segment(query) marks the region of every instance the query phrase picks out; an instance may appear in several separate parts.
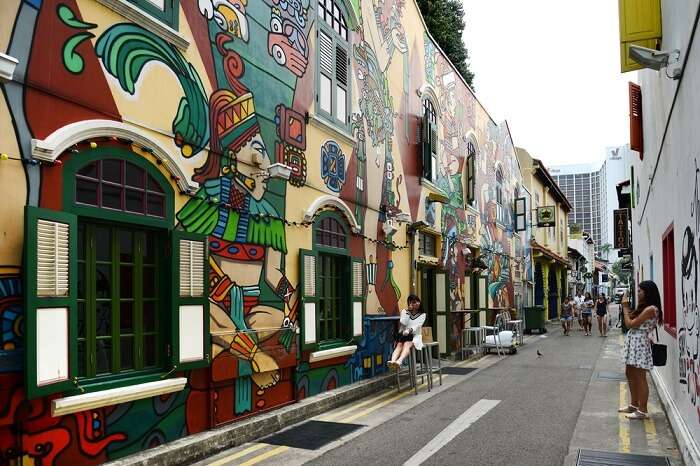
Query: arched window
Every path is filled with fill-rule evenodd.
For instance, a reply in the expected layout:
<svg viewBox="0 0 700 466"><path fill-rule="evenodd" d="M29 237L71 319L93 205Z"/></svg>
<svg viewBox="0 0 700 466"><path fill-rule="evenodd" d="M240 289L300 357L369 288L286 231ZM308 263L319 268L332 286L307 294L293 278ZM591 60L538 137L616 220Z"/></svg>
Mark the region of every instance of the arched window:
<svg viewBox="0 0 700 466"><path fill-rule="evenodd" d="M331 27L343 40L347 41L348 39L347 26L346 21L341 9L334 0L319 0L318 4L319 6L319 17L323 19L329 27Z"/></svg>
<svg viewBox="0 0 700 466"><path fill-rule="evenodd" d="M502 171L499 166L496 170L495 176L496 186L495 185L496 193L496 201L499 206L503 206L503 184L504 180Z"/></svg>
<svg viewBox="0 0 700 466"><path fill-rule="evenodd" d="M345 128L349 128L350 98L350 59L348 37L348 29L343 7L334 0L318 0L318 16L321 21L317 22L318 31L317 58L317 107L318 113L328 120Z"/></svg>
<svg viewBox="0 0 700 466"><path fill-rule="evenodd" d="M437 124L437 118L435 108L430 98L423 98L423 103L424 115L428 115L428 120L430 123Z"/></svg>
<svg viewBox="0 0 700 466"><path fill-rule="evenodd" d="M75 203L162 218L165 217L165 197L164 190L156 180L142 168L125 160L117 159L106 159L90 162L77 171L75 175Z"/></svg>
<svg viewBox="0 0 700 466"><path fill-rule="evenodd" d="M315 238L317 246L330 247L335 248L346 249L347 245L347 235L346 230L336 218L332 217L326 217L320 220L316 228L316 234Z"/></svg>
<svg viewBox="0 0 700 466"><path fill-rule="evenodd" d="M26 282L30 284L27 290L28 336L41 347L31 356L30 366L45 368L30 376L27 386L31 397L75 389L75 384L97 390L160 380L172 373L173 365L182 370L208 365L208 281L206 277L206 237L174 229L174 191L168 179L161 170L142 156L121 147L99 147L68 155L62 166L62 211L31 207L27 209L25 251L28 261ZM65 311L52 317L57 320L44 322L45 308ZM53 326L51 342L36 337ZM106 397L98 401L103 406L112 402ZM180 347L185 338L189 343Z"/></svg>

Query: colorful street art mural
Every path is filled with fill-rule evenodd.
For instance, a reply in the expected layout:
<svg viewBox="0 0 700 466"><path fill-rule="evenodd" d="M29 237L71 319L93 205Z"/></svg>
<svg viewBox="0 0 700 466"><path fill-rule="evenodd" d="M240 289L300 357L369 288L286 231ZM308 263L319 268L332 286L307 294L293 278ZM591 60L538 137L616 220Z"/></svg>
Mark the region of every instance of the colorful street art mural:
<svg viewBox="0 0 700 466"><path fill-rule="evenodd" d="M149 26L151 15L136 23L94 0L8 0L0 10L0 50L20 61L13 81L0 85L0 153L10 155L0 162L0 180L18 194L7 200L13 243L0 243L0 460L17 465L28 459L44 466L103 463L385 372L392 345L394 321L412 287L410 276L414 263L405 224L423 220L441 236L442 249L436 253L435 267L446 272L450 307L464 306L465 275L472 272L473 259L463 253L467 247L479 252L487 265L489 304L500 307L514 306L514 265L529 264L529 245L512 232L512 205L521 176L507 125L494 123L424 30L415 2L400 0L335 1L347 28L348 100L346 127L324 120L318 109L319 75L317 30L321 21L318 4L309 0L214 0L180 1L172 24L176 37ZM175 191L172 228L208 237L208 269L210 360L208 367L175 373L188 379L184 391L56 417L51 416L51 400L66 393L29 400L24 394L24 319L22 278L22 213L26 205L60 211L65 209L63 165L97 146L124 149L159 170ZM311 362L312 350L302 344L300 251L314 248L314 215L332 208L348 223L347 256L362 261L363 321L356 352L333 359ZM32 152L32 142L71 133L84 122L129 129L154 146L105 132L67 143L53 162L39 161ZM438 164L432 187L421 182L421 117L426 97L438 108ZM476 200L467 206L465 183L465 154L476 156ZM461 330L461 321L449 321L447 354L455 349ZM448 197L445 203L432 202L428 194L438 191ZM156 147L168 154L165 158L153 155ZM290 172L285 176L276 174L281 166Z"/></svg>
<svg viewBox="0 0 700 466"><path fill-rule="evenodd" d="M679 381L690 403L695 409L698 423L700 420L700 363L699 358L700 344L700 311L698 307L698 252L696 246L700 233L700 171L697 160L695 160L695 170L693 182L694 192L690 205L689 213L690 225L686 226L683 235L680 260L681 271L681 296L682 310L679 317L677 335L679 360L678 361Z"/></svg>

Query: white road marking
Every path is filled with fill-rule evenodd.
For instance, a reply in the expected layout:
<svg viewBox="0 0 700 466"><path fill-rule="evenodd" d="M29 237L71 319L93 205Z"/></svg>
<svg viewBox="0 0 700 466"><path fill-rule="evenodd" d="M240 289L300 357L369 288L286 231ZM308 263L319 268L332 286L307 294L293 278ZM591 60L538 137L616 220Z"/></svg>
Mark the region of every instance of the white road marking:
<svg viewBox="0 0 700 466"><path fill-rule="evenodd" d="M469 408L454 421L438 434L427 444L403 464L405 466L417 466L421 464L447 444L462 432L500 403L501 400L493 400L481 399Z"/></svg>

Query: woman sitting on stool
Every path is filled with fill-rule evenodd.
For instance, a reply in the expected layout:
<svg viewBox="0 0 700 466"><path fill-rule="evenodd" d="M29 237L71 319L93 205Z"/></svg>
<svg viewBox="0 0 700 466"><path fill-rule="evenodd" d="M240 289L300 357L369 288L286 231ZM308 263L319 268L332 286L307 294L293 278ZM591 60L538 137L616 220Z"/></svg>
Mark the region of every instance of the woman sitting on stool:
<svg viewBox="0 0 700 466"><path fill-rule="evenodd" d="M407 299L407 309L403 309L400 314L399 329L395 339L397 343L391 359L387 364L392 370L398 370L404 359L408 356L410 351L413 346L418 350L423 349L422 335L422 327L426 318L426 314L422 312L420 299L415 295L409 295Z"/></svg>

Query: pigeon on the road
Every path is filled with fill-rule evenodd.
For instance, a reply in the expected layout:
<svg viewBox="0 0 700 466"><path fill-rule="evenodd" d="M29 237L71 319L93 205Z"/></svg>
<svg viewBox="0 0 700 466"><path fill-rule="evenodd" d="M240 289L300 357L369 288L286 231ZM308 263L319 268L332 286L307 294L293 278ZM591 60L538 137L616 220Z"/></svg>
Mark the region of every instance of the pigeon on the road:
<svg viewBox="0 0 700 466"><path fill-rule="evenodd" d="M539 359L540 356L541 358L543 354L538 350L536 352Z"/></svg>

